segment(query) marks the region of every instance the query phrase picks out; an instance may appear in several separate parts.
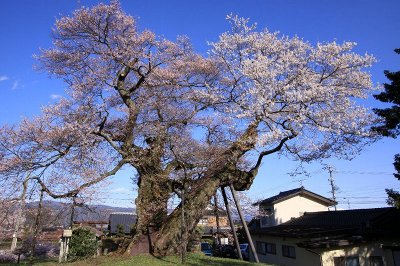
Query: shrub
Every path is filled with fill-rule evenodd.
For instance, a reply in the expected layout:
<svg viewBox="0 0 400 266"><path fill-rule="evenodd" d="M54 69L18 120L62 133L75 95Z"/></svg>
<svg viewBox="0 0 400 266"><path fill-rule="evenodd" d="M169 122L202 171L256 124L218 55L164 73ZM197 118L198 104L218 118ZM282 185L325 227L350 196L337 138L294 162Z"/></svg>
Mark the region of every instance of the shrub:
<svg viewBox="0 0 400 266"><path fill-rule="evenodd" d="M59 248L58 244L49 242L48 243L42 242L36 242L35 246L34 257L39 257L43 258L52 257L57 257L59 253ZM19 255L21 260L22 259L29 257L31 255L33 240L33 238L31 235L22 241L21 245L15 249L12 253L18 258ZM3 258L0 258L0 262L2 262Z"/></svg>
<svg viewBox="0 0 400 266"><path fill-rule="evenodd" d="M200 226L196 226L195 230L189 235L187 249L189 251L198 251L200 250L200 246L201 238L204 233L204 227Z"/></svg>
<svg viewBox="0 0 400 266"><path fill-rule="evenodd" d="M120 224L117 224L116 227L117 230L116 237L124 237L125 235L124 225Z"/></svg>
<svg viewBox="0 0 400 266"><path fill-rule="evenodd" d="M102 239L102 245L103 251L104 253L106 249L107 251L107 253L116 251L120 248L124 246L124 243L125 239L123 238L108 237Z"/></svg>
<svg viewBox="0 0 400 266"><path fill-rule="evenodd" d="M12 263L17 261L17 259L18 255L13 254L10 250L0 250L0 263ZM23 259L23 256L22 257Z"/></svg>
<svg viewBox="0 0 400 266"><path fill-rule="evenodd" d="M97 248L97 243L96 236L93 232L88 229L84 228L78 228L73 231L69 246L70 246L68 257L68 261L73 261L89 257L95 255Z"/></svg>

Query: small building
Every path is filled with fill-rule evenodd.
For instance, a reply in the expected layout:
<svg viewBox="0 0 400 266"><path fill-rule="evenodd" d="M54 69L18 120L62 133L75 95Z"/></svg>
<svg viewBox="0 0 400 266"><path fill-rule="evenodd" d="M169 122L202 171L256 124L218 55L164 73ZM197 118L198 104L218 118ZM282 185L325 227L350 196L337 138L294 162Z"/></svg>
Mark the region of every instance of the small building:
<svg viewBox="0 0 400 266"><path fill-rule="evenodd" d="M255 223L250 229L260 262L291 266L301 265L316 266L358 266L363 265L384 266L393 266L400 265L400 210L393 208L378 208L374 209L342 210L338 211L307 212L302 216L276 226L266 227L261 227ZM255 260L251 254L251 259Z"/></svg>
<svg viewBox="0 0 400 266"><path fill-rule="evenodd" d="M282 192L272 197L260 201L254 204L259 206L260 220L260 227L266 227L275 226L301 216L306 212L311 212L328 211L330 206L334 206L338 203L330 199L307 190L302 185L302 187Z"/></svg>
<svg viewBox="0 0 400 266"><path fill-rule="evenodd" d="M213 239L219 243L224 244L228 244L228 240L231 234L231 230L227 214L225 210L218 208L217 213L213 205L208 205L201 219L199 221L197 225L203 227L203 234L202 238L206 238ZM217 215L218 217L218 224L217 221Z"/></svg>
<svg viewBox="0 0 400 266"><path fill-rule="evenodd" d="M81 220L83 221L74 221L73 223L73 227L77 227L88 226L95 228L100 231L103 232L108 228L109 221L98 221L94 220L86 221Z"/></svg>
<svg viewBox="0 0 400 266"><path fill-rule="evenodd" d="M118 225L122 225L124 229L124 233L126 234L130 234L132 227L136 224L136 220L137 220L136 216L134 213L124 212L114 212L116 213L111 213L109 217L109 226L110 234L113 235L117 234L118 230L117 227Z"/></svg>

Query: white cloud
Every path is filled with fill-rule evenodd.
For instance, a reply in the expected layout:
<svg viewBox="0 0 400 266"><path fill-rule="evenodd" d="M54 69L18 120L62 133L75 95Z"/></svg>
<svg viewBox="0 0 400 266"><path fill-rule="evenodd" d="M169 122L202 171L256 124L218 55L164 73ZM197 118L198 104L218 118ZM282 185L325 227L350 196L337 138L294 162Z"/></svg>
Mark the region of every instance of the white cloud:
<svg viewBox="0 0 400 266"><path fill-rule="evenodd" d="M10 78L7 76L3 75L1 76L0 77L0 82L3 81L7 80Z"/></svg>
<svg viewBox="0 0 400 266"><path fill-rule="evenodd" d="M122 193L122 194L126 193L130 193L130 192L127 188L123 187L118 187L120 188L116 188L109 191L112 193Z"/></svg>
<svg viewBox="0 0 400 266"><path fill-rule="evenodd" d="M19 81L17 80L15 81L14 81L12 86L11 89L12 90L13 90L17 89L19 85Z"/></svg>
<svg viewBox="0 0 400 266"><path fill-rule="evenodd" d="M51 93L50 98L54 100L61 98L62 96L58 94L52 94Z"/></svg>

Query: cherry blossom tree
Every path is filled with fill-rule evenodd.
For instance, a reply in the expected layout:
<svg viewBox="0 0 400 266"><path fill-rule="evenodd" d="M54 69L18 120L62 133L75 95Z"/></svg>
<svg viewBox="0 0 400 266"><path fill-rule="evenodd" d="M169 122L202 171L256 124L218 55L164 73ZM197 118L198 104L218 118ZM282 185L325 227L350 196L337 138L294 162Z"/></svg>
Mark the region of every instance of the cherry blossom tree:
<svg viewBox="0 0 400 266"><path fill-rule="evenodd" d="M313 45L296 37L292 38L265 30L259 31L245 19L228 16L232 29L221 35L219 41L211 44L209 56L205 57L194 52L187 37L178 37L176 41L166 40L147 30L139 31L133 18L122 11L118 2L79 9L69 16L57 20L53 35L53 46L37 56L41 69L64 80L68 86L68 97L45 109L42 117L32 121L23 121L19 129L12 129L10 133L23 131L18 139L29 139L29 145L22 145L31 168L47 174L35 179L51 197L69 197L102 181L118 172L127 163L137 172L138 196L135 203L138 217L135 240L130 247L152 228L152 253L159 255L175 254L180 248L180 222L182 215L181 204L168 216L167 203L172 194L185 195L184 212L187 232L192 232L210 200L219 187L230 185L240 191L249 189L265 156L278 152L296 160L309 161L334 156L353 157L363 145L374 139L370 129L377 118L366 109L357 105L356 98L367 98L374 87L366 70L374 61L373 56L353 54L354 43L321 43ZM21 159L10 151L16 146L8 143L1 167L6 174L17 168ZM8 162L15 162L14 168L7 168Z"/></svg>
<svg viewBox="0 0 400 266"><path fill-rule="evenodd" d="M314 46L296 37L292 38L267 31L256 31L255 25L249 25L246 19L231 16L227 18L232 24L232 30L222 34L219 41L212 44L211 56L217 63L220 73L218 81L214 84L206 87L213 105L213 116L225 118L226 123L217 125L218 139L224 138L224 147L222 152L210 162L202 177L192 182L191 189L186 198L188 208L193 210L204 209L217 188L231 184L239 191L249 189L265 156L278 152L289 157L306 162L336 156L350 158L358 153L361 147L376 138L369 130L377 118L365 108L357 105L355 98L366 98L375 89L365 68L370 66L376 60L370 55L363 56L350 52L355 44L346 42L342 44L333 43L320 43ZM172 229L174 223L166 223L162 229L162 235L169 235L156 244L161 253L174 245L169 240L174 239L176 229ZM193 212L191 217L194 222L187 227L191 228L201 216L201 212ZM171 220L176 220L180 210L176 209L171 215ZM241 167L241 160L247 156L250 162Z"/></svg>
<svg viewBox="0 0 400 266"><path fill-rule="evenodd" d="M94 142L85 143L82 137L75 133L75 128L67 128L59 125L66 122L51 115L50 110L54 111L53 108L43 110L43 116L30 121L26 119L22 121L18 127L3 126L0 130L0 168L1 200L14 205L12 214L15 218L13 239L11 249L15 249L17 241L26 212L27 197L35 201L35 191L38 187L54 198L65 198L74 196L78 193L85 198L94 198L88 193L95 176L96 178L104 172L100 162L107 162L110 155L104 156L104 149L100 149Z"/></svg>

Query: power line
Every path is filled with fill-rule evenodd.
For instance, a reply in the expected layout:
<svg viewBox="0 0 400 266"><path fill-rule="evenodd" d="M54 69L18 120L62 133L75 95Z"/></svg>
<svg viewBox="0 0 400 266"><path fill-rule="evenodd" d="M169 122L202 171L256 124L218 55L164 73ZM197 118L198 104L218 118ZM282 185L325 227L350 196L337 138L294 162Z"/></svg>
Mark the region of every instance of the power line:
<svg viewBox="0 0 400 266"><path fill-rule="evenodd" d="M337 171L337 173L346 174L354 174L371 175L392 175L394 174L389 172L385 172L381 171L383 172L366 171L339 171L341 170Z"/></svg>
<svg viewBox="0 0 400 266"><path fill-rule="evenodd" d="M386 198L386 196L380 195L361 194L359 195L351 195L346 197L346 196L340 198L360 199L367 198L373 199Z"/></svg>

